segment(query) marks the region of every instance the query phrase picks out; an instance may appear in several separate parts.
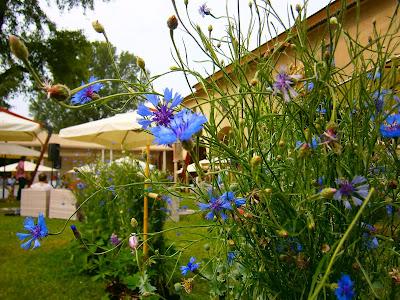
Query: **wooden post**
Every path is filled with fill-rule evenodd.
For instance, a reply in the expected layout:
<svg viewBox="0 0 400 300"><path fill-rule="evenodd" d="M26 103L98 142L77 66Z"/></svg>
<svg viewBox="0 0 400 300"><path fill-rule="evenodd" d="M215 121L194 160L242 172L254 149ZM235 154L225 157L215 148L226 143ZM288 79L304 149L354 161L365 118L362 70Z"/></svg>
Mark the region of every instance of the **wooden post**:
<svg viewBox="0 0 400 300"><path fill-rule="evenodd" d="M166 162L167 158L167 153L165 149L163 152L163 158L162 167L162 171L165 172L167 171L167 160Z"/></svg>
<svg viewBox="0 0 400 300"><path fill-rule="evenodd" d="M144 208L143 229L143 240L144 238L143 249L144 259L146 260L148 257L148 244L147 240L148 236L148 204L147 189L149 188L149 184L145 182L144 187L145 191L144 202ZM149 177L149 170L150 150L150 145L146 145L146 157L145 178L146 181Z"/></svg>

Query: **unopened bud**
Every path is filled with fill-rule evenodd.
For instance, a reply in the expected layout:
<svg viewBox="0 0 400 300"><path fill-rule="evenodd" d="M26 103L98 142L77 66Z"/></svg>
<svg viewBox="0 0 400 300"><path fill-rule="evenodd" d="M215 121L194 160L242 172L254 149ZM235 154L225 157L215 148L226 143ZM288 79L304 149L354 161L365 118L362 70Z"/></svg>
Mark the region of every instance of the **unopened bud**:
<svg viewBox="0 0 400 300"><path fill-rule="evenodd" d="M338 21L336 17L331 17L329 21L330 25L334 25L334 26L338 25Z"/></svg>
<svg viewBox="0 0 400 300"><path fill-rule="evenodd" d="M250 83L251 86L256 86L259 82L257 78L253 78Z"/></svg>
<svg viewBox="0 0 400 300"><path fill-rule="evenodd" d="M390 180L388 183L388 187L391 189L396 189L398 187L398 183L397 180L393 179L394 180Z"/></svg>
<svg viewBox="0 0 400 300"><path fill-rule="evenodd" d="M70 227L76 239L80 240L81 239L81 235L76 226L75 225L71 225Z"/></svg>
<svg viewBox="0 0 400 300"><path fill-rule="evenodd" d="M271 188L267 188L263 190L265 191L263 192L265 192L267 196L270 196L272 193L272 189Z"/></svg>
<svg viewBox="0 0 400 300"><path fill-rule="evenodd" d="M136 228L138 226L138 222L135 218L131 218L130 223L133 228Z"/></svg>
<svg viewBox="0 0 400 300"><path fill-rule="evenodd" d="M174 284L174 288L176 292L180 292L182 290L182 286L180 282L178 282Z"/></svg>
<svg viewBox="0 0 400 300"><path fill-rule="evenodd" d="M285 146L285 141L284 140L280 140L278 145L279 145L280 148L284 148Z"/></svg>
<svg viewBox="0 0 400 300"><path fill-rule="evenodd" d="M11 35L9 37L9 44L11 52L19 59L22 60L27 60L29 54L28 50L23 41L18 38L17 36Z"/></svg>
<svg viewBox="0 0 400 300"><path fill-rule="evenodd" d="M132 250L136 250L138 246L139 243L138 240L137 236L134 233L133 235L129 237L129 246Z"/></svg>
<svg viewBox="0 0 400 300"><path fill-rule="evenodd" d="M160 198L159 194L155 193L148 193L148 197L154 199L159 199Z"/></svg>
<svg viewBox="0 0 400 300"><path fill-rule="evenodd" d="M93 29L98 33L104 33L105 31L103 25L96 20L97 21L93 21L92 24Z"/></svg>
<svg viewBox="0 0 400 300"><path fill-rule="evenodd" d="M188 0L184 0L185 7L186 6L187 6L189 1Z"/></svg>
<svg viewBox="0 0 400 300"><path fill-rule="evenodd" d="M208 243L203 246L204 250L209 251L210 250L210 246Z"/></svg>
<svg viewBox="0 0 400 300"><path fill-rule="evenodd" d="M232 247L235 246L235 241L231 239L229 239L227 240L228 246Z"/></svg>
<svg viewBox="0 0 400 300"><path fill-rule="evenodd" d="M325 245L324 243L321 247L321 251L322 253L326 253L330 251L330 247L329 245L325 243Z"/></svg>
<svg viewBox="0 0 400 300"><path fill-rule="evenodd" d="M138 56L136 56L136 63L139 67L140 68L143 70L145 70L145 63L144 59Z"/></svg>
<svg viewBox="0 0 400 300"><path fill-rule="evenodd" d="M172 71L177 71L181 70L181 68L177 66L171 66L170 69Z"/></svg>
<svg viewBox="0 0 400 300"><path fill-rule="evenodd" d="M323 198L328 199L332 199L334 195L337 191L335 188L331 188L330 187L322 189L320 193L319 193L322 199Z"/></svg>
<svg viewBox="0 0 400 300"><path fill-rule="evenodd" d="M169 17L167 21L167 25L170 30L175 30L178 26L178 21L175 15L173 15Z"/></svg>
<svg viewBox="0 0 400 300"><path fill-rule="evenodd" d="M276 231L279 237L282 237L287 238L289 234L288 233L286 230L282 229Z"/></svg>
<svg viewBox="0 0 400 300"><path fill-rule="evenodd" d="M68 99L70 97L71 93L68 87L64 85L60 84L56 84L46 88L45 89L47 93L48 98L50 99L51 98L60 101L64 101Z"/></svg>
<svg viewBox="0 0 400 300"><path fill-rule="evenodd" d="M253 4L252 0L250 0L248 3L248 5L251 9Z"/></svg>
<svg viewBox="0 0 400 300"><path fill-rule="evenodd" d="M212 32L213 28L214 27L210 24L208 27L208 31L211 32Z"/></svg>
<svg viewBox="0 0 400 300"><path fill-rule="evenodd" d="M222 47L221 46L221 42L218 42L217 45L218 48Z"/></svg>
<svg viewBox="0 0 400 300"><path fill-rule="evenodd" d="M295 8L297 12L300 12L302 8L300 4L296 4Z"/></svg>
<svg viewBox="0 0 400 300"><path fill-rule="evenodd" d="M250 161L251 166L254 167L259 166L262 160L262 158L260 156L256 155L255 156L254 155Z"/></svg>

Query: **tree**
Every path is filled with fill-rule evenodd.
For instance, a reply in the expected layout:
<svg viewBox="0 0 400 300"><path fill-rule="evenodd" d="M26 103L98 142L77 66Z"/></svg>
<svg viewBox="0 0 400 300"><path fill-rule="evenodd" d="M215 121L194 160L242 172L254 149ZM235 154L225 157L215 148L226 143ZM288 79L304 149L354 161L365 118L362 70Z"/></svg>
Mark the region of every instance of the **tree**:
<svg viewBox="0 0 400 300"><path fill-rule="evenodd" d="M60 31L48 40L46 44L50 50L43 53L53 76L53 82L65 84L70 87L75 87L80 85L82 80L87 82L88 78L92 75L98 78L115 78L116 76L108 52L107 44L104 42L95 42L91 43L87 41L80 31L76 31L72 32L68 31ZM82 110L73 110L67 109L61 106L54 100L48 99L42 94L37 94L35 98L31 99L30 109L35 119L47 123L52 126L55 131L65 127L95 120L114 115L124 102L121 112L136 108L136 103L132 100L126 98L109 102L107 106L98 106ZM130 82L137 82L137 77L139 73L139 68L136 64L136 59L134 55L128 52L123 52L118 55L113 47L111 51L118 68L122 74L122 78ZM106 84L101 91L102 96L118 93L124 91L120 84L112 83L114 84Z"/></svg>
<svg viewBox="0 0 400 300"><path fill-rule="evenodd" d="M11 34L17 35L23 38L29 49L32 54L30 59L35 68L44 71L48 62L44 59L44 52L50 50L43 46L46 42L46 36L51 36L57 32L55 24L51 21L39 5L39 1L35 0L0 0L0 100L0 106L8 106L6 98L11 93L28 91L32 90L33 87L26 69L15 60L10 54L7 37ZM55 4L60 9L70 9L76 6L82 6L83 9L93 9L94 0L49 0L46 2ZM110 0L101 0L105 2Z"/></svg>

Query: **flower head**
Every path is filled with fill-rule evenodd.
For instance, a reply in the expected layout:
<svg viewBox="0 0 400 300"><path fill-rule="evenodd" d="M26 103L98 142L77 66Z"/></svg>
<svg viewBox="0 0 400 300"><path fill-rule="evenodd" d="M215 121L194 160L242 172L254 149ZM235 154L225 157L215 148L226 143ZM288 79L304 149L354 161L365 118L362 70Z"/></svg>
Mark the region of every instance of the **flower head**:
<svg viewBox="0 0 400 300"><path fill-rule="evenodd" d="M98 92L103 88L103 84L100 83L96 83L82 89L76 93L75 93L71 99L71 103L77 105L81 105L99 97ZM96 77L92 76L89 79L88 84L89 84L98 80ZM84 84L86 83L82 82L81 86L86 85Z"/></svg>
<svg viewBox="0 0 400 300"><path fill-rule="evenodd" d="M116 246L120 244L121 242L121 241L115 233L112 233L110 237L110 241L112 245Z"/></svg>
<svg viewBox="0 0 400 300"><path fill-rule="evenodd" d="M355 296L354 285L349 275L345 274L342 274L342 276L338 282L338 286L335 291L335 294L338 300L350 300Z"/></svg>
<svg viewBox="0 0 400 300"><path fill-rule="evenodd" d="M193 272L199 268L199 263L195 263L196 259L195 257L191 257L187 265L183 266L180 267L180 268L182 275L187 275L188 272Z"/></svg>
<svg viewBox="0 0 400 300"><path fill-rule="evenodd" d="M40 246L40 240L48 235L48 230L45 221L44 215L41 212L38 217L38 220L36 225L35 226L33 218L29 217L26 218L24 222L24 229L28 231L28 233L17 233L17 237L22 241L23 240L28 239L27 241L22 244L21 245L22 248L26 250L30 249L32 242L34 242L34 245L32 249L34 249Z"/></svg>
<svg viewBox="0 0 400 300"><path fill-rule="evenodd" d="M211 15L211 9L207 7L206 3L202 4L199 8L199 12L200 14L203 18L207 15Z"/></svg>
<svg viewBox="0 0 400 300"><path fill-rule="evenodd" d="M129 245L129 246L132 250L133 253L138 247L139 243L137 236L134 234L130 236L128 241Z"/></svg>
<svg viewBox="0 0 400 300"><path fill-rule="evenodd" d="M380 129L381 134L383 138L391 138L400 137L400 114L396 114L394 115L389 115L385 120L383 124L381 124Z"/></svg>
<svg viewBox="0 0 400 300"><path fill-rule="evenodd" d="M82 182L78 182L76 185L76 187L80 190L84 189L86 187L84 183Z"/></svg>
<svg viewBox="0 0 400 300"><path fill-rule="evenodd" d="M292 85L293 85L295 80L301 79L301 75L288 75L283 67L280 72L276 75L275 81L273 84L274 95L280 93L285 101L285 102L289 102L292 98L296 98L299 94L293 89Z"/></svg>
<svg viewBox="0 0 400 300"><path fill-rule="evenodd" d="M360 206L362 203L362 199L367 197L369 190L369 185L366 178L362 176L355 176L351 182L345 179L337 179L336 182L339 187L333 197L335 200L342 201L346 208L347 209L351 209L351 205L349 200L352 200L355 206Z"/></svg>
<svg viewBox="0 0 400 300"><path fill-rule="evenodd" d="M180 141L189 141L193 135L202 130L203 124L207 122L207 118L203 115L199 113L194 113L187 109L183 109L175 115L168 126L157 126L150 129L155 138L154 142L157 144L171 144Z"/></svg>
<svg viewBox="0 0 400 300"><path fill-rule="evenodd" d="M222 194L222 195L218 197L214 197L210 191L210 200L209 204L201 203L198 204L201 210L209 210L205 217L205 218L209 220L213 220L215 216L220 217L224 220L226 220L227 216L224 211L227 210L232 210L234 205L237 207L244 205L246 201L244 198L235 198L234 192L226 192Z"/></svg>
<svg viewBox="0 0 400 300"><path fill-rule="evenodd" d="M156 126L168 126L173 118L175 113L174 109L182 102L183 98L180 94L176 93L173 95L172 89L165 88L164 92L164 96L162 100L156 95L152 94L148 94L146 97L149 103L152 107L151 108L142 103L138 105L138 114L144 118L137 121L146 130L150 125L154 124Z"/></svg>
<svg viewBox="0 0 400 300"><path fill-rule="evenodd" d="M236 257L237 255L237 253L233 251L229 251L231 252L228 252L227 257L228 264L231 265Z"/></svg>

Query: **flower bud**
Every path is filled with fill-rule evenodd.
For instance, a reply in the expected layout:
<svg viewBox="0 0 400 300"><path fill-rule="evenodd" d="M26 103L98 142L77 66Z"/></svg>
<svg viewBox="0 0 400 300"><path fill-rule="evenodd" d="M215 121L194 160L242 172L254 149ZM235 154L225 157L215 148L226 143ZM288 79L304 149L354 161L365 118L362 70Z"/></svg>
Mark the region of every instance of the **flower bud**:
<svg viewBox="0 0 400 300"><path fill-rule="evenodd" d="M253 3L252 0L250 0L248 3L249 8L252 8Z"/></svg>
<svg viewBox="0 0 400 300"><path fill-rule="evenodd" d="M395 189L398 187L398 183L397 180L393 179L394 180L391 180L388 182L388 186L389 188L394 190Z"/></svg>
<svg viewBox="0 0 400 300"><path fill-rule="evenodd" d="M177 66L171 66L170 69L172 71L177 71L181 70L181 68Z"/></svg>
<svg viewBox="0 0 400 300"><path fill-rule="evenodd" d="M328 199L332 199L337 190L335 188L331 188L330 187L322 189L320 193L319 193L322 198Z"/></svg>
<svg viewBox="0 0 400 300"><path fill-rule="evenodd" d="M257 167L261 163L262 159L260 156L256 155L255 156L254 155L250 161L250 165L253 167Z"/></svg>
<svg viewBox="0 0 400 300"><path fill-rule="evenodd" d="M185 7L186 6L187 6L189 1L188 0L184 0Z"/></svg>
<svg viewBox="0 0 400 300"><path fill-rule="evenodd" d="M250 85L252 86L256 86L259 82L260 81L256 78L254 78L250 81Z"/></svg>
<svg viewBox="0 0 400 300"><path fill-rule="evenodd" d="M9 44L11 52L19 59L22 60L27 60L29 54L28 50L23 41L18 38L17 36L11 35L9 37Z"/></svg>
<svg viewBox="0 0 400 300"><path fill-rule="evenodd" d="M178 282L174 284L174 288L176 292L180 292L182 290L182 286L181 283Z"/></svg>
<svg viewBox="0 0 400 300"><path fill-rule="evenodd" d="M137 236L134 233L133 235L129 237L129 246L132 250L136 250L138 246L139 243L138 240Z"/></svg>
<svg viewBox="0 0 400 300"><path fill-rule="evenodd" d="M280 140L278 145L279 145L280 148L284 148L285 146L285 141L284 140Z"/></svg>
<svg viewBox="0 0 400 300"><path fill-rule="evenodd" d="M81 239L81 235L76 226L75 225L71 225L70 227L76 239L79 240Z"/></svg>
<svg viewBox="0 0 400 300"><path fill-rule="evenodd" d="M207 243L203 246L205 251L209 251L210 249L210 245Z"/></svg>
<svg viewBox="0 0 400 300"><path fill-rule="evenodd" d="M178 21L175 15L173 15L169 17L167 21L167 25L170 30L175 30L178 26Z"/></svg>
<svg viewBox="0 0 400 300"><path fill-rule="evenodd" d="M51 98L60 101L64 101L68 99L70 97L71 93L68 87L64 85L60 84L56 84L45 88L47 95L49 99Z"/></svg>
<svg viewBox="0 0 400 300"><path fill-rule="evenodd" d="M133 228L136 228L138 226L138 222L135 218L131 218L130 223Z"/></svg>
<svg viewBox="0 0 400 300"><path fill-rule="evenodd" d="M336 26L337 24L338 26L338 21L336 17L331 17L329 21L330 25Z"/></svg>
<svg viewBox="0 0 400 300"><path fill-rule="evenodd" d="M289 234L288 233L285 229L281 229L276 231L279 237L282 237L287 238Z"/></svg>
<svg viewBox="0 0 400 300"><path fill-rule="evenodd" d="M324 243L321 247L321 251L322 253L326 253L330 251L330 247L329 245L325 243L325 245Z"/></svg>
<svg viewBox="0 0 400 300"><path fill-rule="evenodd" d="M143 60L144 59L138 56L136 56L136 63L139 67L140 68L143 70L145 70L145 61Z"/></svg>
<svg viewBox="0 0 400 300"><path fill-rule="evenodd" d="M302 8L300 4L296 4L295 8L297 12L300 12Z"/></svg>
<svg viewBox="0 0 400 300"><path fill-rule="evenodd" d="M218 48L222 47L221 46L221 42L218 42L217 45Z"/></svg>
<svg viewBox="0 0 400 300"><path fill-rule="evenodd" d="M272 189L271 188L268 188L264 189L265 194L268 196L270 196L272 193Z"/></svg>
<svg viewBox="0 0 400 300"><path fill-rule="evenodd" d="M231 247L235 246L235 241L231 239L229 239L228 241L227 239L228 246Z"/></svg>
<svg viewBox="0 0 400 300"><path fill-rule="evenodd" d="M93 21L92 24L93 29L98 33L104 33L105 31L103 25L96 20L97 21Z"/></svg>
<svg viewBox="0 0 400 300"><path fill-rule="evenodd" d="M152 199L160 199L160 198L159 194L155 193L148 193L148 197Z"/></svg>
<svg viewBox="0 0 400 300"><path fill-rule="evenodd" d="M211 33L213 29L213 26L210 24L208 27L208 31Z"/></svg>

